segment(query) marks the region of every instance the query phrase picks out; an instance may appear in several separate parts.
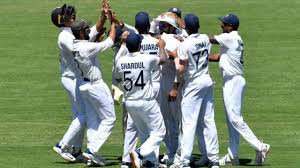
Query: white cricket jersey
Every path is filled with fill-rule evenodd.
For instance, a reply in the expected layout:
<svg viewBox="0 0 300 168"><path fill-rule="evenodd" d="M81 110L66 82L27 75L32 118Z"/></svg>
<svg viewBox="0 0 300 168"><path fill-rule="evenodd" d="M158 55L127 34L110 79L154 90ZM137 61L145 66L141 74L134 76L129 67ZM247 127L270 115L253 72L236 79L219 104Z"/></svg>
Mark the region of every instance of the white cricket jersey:
<svg viewBox="0 0 300 168"><path fill-rule="evenodd" d="M179 48L178 52L178 56L180 60L188 60L188 64L187 64L185 72L184 77L185 82L189 83L195 81L203 76L208 74L208 59L210 51L211 45L209 38L206 34L202 34L196 33L198 34L193 34L189 36L188 36L186 40L182 42L182 44Z"/></svg>
<svg viewBox="0 0 300 168"><path fill-rule="evenodd" d="M220 60L219 65L222 76L225 77L237 75L243 75L244 71L243 62L243 52L244 48L243 41L237 31L233 31L229 33L223 33L219 35L214 36L214 37L219 43L221 47L220 50Z"/></svg>
<svg viewBox="0 0 300 168"><path fill-rule="evenodd" d="M155 96L153 89L151 77L152 70L158 65L159 61L158 57L152 55L142 54L138 52L130 53L126 55L119 58L116 63L115 75L116 79L122 79L121 85L123 86L125 100L154 100Z"/></svg>
<svg viewBox="0 0 300 168"><path fill-rule="evenodd" d="M114 42L113 41L109 36L107 39L102 42L98 43L94 42L90 42L86 40L74 40L74 45L73 43L74 49L74 54L76 61L78 67L81 72L82 77L87 79L91 82L95 82L102 79L101 68L101 66L97 58L97 54L106 50L112 47Z"/></svg>
<svg viewBox="0 0 300 168"><path fill-rule="evenodd" d="M142 34L143 38L143 39L141 43L141 48L140 52L144 54L155 55L153 56L159 57L159 47L157 45L158 41L159 40L155 38L148 34ZM160 82L160 78L161 74L160 65L157 65L153 71L152 74L152 81L155 82Z"/></svg>
<svg viewBox="0 0 300 168"><path fill-rule="evenodd" d="M75 38L72 32L71 28L67 27L63 27L62 26L61 31L58 37L58 46L60 50L60 68L62 76L67 77L65 76L74 77L79 75L79 74L73 54L73 41Z"/></svg>
<svg viewBox="0 0 300 168"><path fill-rule="evenodd" d="M70 27L63 27L62 26L61 31L58 37L58 46L60 50L60 68L62 76L67 77L76 77L80 76L80 73L77 67L77 63L75 61L73 53L73 41L75 38ZM96 26L94 26L89 30L91 30L89 35L91 40L95 39L98 33L96 29Z"/></svg>
<svg viewBox="0 0 300 168"><path fill-rule="evenodd" d="M166 50L168 54L168 52L172 52L177 50L181 43L180 41L176 39L174 34L169 34L163 33L161 37L165 42L166 43L165 50ZM162 75L165 77L170 77L175 78L176 74L176 69L174 61L175 60L167 59L165 63L162 66Z"/></svg>

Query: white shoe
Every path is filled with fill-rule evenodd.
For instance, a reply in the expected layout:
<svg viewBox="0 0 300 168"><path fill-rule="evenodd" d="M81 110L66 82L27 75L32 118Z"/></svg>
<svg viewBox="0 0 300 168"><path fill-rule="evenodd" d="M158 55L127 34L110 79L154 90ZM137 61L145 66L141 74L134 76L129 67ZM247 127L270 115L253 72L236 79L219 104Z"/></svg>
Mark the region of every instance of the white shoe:
<svg viewBox="0 0 300 168"><path fill-rule="evenodd" d="M189 164L182 163L181 161L179 162L177 162L171 165L170 168L191 168Z"/></svg>
<svg viewBox="0 0 300 168"><path fill-rule="evenodd" d="M57 143L53 148L54 151L58 154L65 160L71 162L75 162L76 160L76 159L75 156L74 158L72 154L67 151L68 150L63 148Z"/></svg>
<svg viewBox="0 0 300 168"><path fill-rule="evenodd" d="M133 150L130 152L130 156L132 163L132 167L135 168L141 168L142 166L142 159L139 158L139 153L138 155L137 151Z"/></svg>
<svg viewBox="0 0 300 168"><path fill-rule="evenodd" d="M262 165L264 162L270 149L270 145L268 144L263 143L262 151L256 151L256 165Z"/></svg>
<svg viewBox="0 0 300 168"><path fill-rule="evenodd" d="M239 159L237 158L231 158L229 154L226 154L224 157L219 160L219 165L223 166L226 165L231 165L235 166L236 165L240 165Z"/></svg>
<svg viewBox="0 0 300 168"><path fill-rule="evenodd" d="M105 159L100 156L96 154L94 154L91 152L90 151L88 148L83 154L83 157L87 159L88 160L87 164L89 165L87 166L90 166L89 163L92 165L97 165L104 166L108 164L109 162L105 160Z"/></svg>
<svg viewBox="0 0 300 168"><path fill-rule="evenodd" d="M195 166L200 167L207 166L209 163L209 159L206 157L201 157L201 159L195 162L194 163Z"/></svg>

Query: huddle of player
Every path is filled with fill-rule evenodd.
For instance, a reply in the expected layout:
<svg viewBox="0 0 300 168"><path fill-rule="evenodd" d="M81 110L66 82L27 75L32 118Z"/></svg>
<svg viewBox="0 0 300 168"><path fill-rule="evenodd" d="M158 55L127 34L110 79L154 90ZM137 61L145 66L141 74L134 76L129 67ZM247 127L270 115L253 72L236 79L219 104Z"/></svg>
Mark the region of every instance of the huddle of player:
<svg viewBox="0 0 300 168"><path fill-rule="evenodd" d="M230 14L219 18L223 32L219 35L209 37L205 34L199 33L200 23L199 18L193 14L188 14L181 20L181 10L172 8L167 12L161 14L151 22L149 16L146 12L138 12L135 17L135 27L128 25L118 20L107 0L103 0L100 18L94 26L90 28L88 22L76 18L76 11L73 6L65 5L54 9L51 16L52 22L61 29L58 39L58 44L60 52L61 81L70 98L72 115L72 123L60 142L56 144L53 148L61 157L70 162L80 162L87 161L87 165L95 165L104 166L110 164L97 153L112 131L116 119L114 105L114 99L118 101L123 94L124 145L121 168L134 167L165 167L178 168L194 166L207 166L211 168L217 168L221 165L239 165L238 155L239 141L239 136L242 135L256 151L256 165L262 165L270 149L270 145L258 140L251 130L243 120L241 112L245 81L243 77L243 42L238 33L239 21L236 15ZM209 74L208 67L209 61L219 61L221 74L224 80L223 93L229 136L229 143L228 152L223 158L219 159L219 147L214 115L213 82ZM97 58L98 54L112 47L115 49L113 72L112 82L113 80L112 95L106 83L102 80L101 65ZM195 133L198 138L198 142L202 157L197 161L193 161L192 154ZM163 141L166 147L166 155L159 161L159 147ZM107 38L103 40L105 31L104 24L107 19L111 23ZM212 44L220 44L220 53L210 54ZM87 149L82 154L82 150L85 128L87 137ZM138 139L142 146L136 147Z"/></svg>

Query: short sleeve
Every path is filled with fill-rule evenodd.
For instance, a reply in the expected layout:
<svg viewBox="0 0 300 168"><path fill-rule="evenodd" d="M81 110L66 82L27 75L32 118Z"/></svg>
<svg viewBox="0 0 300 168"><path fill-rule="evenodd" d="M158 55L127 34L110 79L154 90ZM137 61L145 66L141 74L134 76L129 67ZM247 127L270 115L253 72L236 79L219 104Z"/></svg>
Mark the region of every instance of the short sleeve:
<svg viewBox="0 0 300 168"><path fill-rule="evenodd" d="M101 42L97 43L91 43L91 49L94 50L90 52L92 52L91 55L95 55L100 52L102 52L112 47L114 43L112 39L109 36L107 39Z"/></svg>
<svg viewBox="0 0 300 168"><path fill-rule="evenodd" d="M178 49L177 54L178 54L178 58L181 60L187 60L188 58L188 54L187 49L183 43Z"/></svg>
<svg viewBox="0 0 300 168"><path fill-rule="evenodd" d="M138 34L138 32L136 28L130 25L126 24L124 24L124 26L122 30L125 31L127 31L131 33L135 33Z"/></svg>
<svg viewBox="0 0 300 168"><path fill-rule="evenodd" d="M95 24L94 26L90 28L90 33L89 34L90 40L88 41L94 41L99 32L97 31L96 26Z"/></svg>
<svg viewBox="0 0 300 168"><path fill-rule="evenodd" d="M118 62L117 60L116 65L114 69L114 73L113 71L114 74L113 75L116 80L117 80L121 79L121 75L119 69L120 71L119 64L119 60Z"/></svg>
<svg viewBox="0 0 300 168"><path fill-rule="evenodd" d="M150 65L150 69L152 70L159 64L160 60L160 58L156 56L152 55L147 55L145 56L149 58Z"/></svg>
<svg viewBox="0 0 300 168"><path fill-rule="evenodd" d="M214 37L218 42L221 46L225 46L225 47L229 48L229 46L232 40L231 39L229 34L227 33L223 33L219 35L215 35Z"/></svg>
<svg viewBox="0 0 300 168"><path fill-rule="evenodd" d="M161 38L166 42L166 46L165 47L166 51L171 52L175 51L178 47L180 43L173 35L165 34L163 34Z"/></svg>
<svg viewBox="0 0 300 168"><path fill-rule="evenodd" d="M155 21L151 21L150 26L149 32L155 34L159 32L158 23L160 22Z"/></svg>
<svg viewBox="0 0 300 168"><path fill-rule="evenodd" d="M115 57L115 61L116 61L121 57L128 54L129 52L126 46L125 45L121 45L121 46Z"/></svg>
<svg viewBox="0 0 300 168"><path fill-rule="evenodd" d="M73 51L73 39L75 39L75 37L73 35L69 37L69 36L66 35L66 33L62 33L59 35L58 42L59 44L62 48L63 49L68 51L71 52ZM70 38L71 37L73 38Z"/></svg>

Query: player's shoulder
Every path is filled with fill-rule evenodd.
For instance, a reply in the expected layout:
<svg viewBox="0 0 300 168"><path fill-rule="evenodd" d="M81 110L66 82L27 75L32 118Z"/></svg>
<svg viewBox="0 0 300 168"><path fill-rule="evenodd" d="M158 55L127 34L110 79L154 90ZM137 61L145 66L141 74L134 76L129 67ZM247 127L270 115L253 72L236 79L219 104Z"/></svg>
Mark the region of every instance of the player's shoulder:
<svg viewBox="0 0 300 168"><path fill-rule="evenodd" d="M74 35L70 32L63 30L59 33L58 37L58 41L72 40L75 39Z"/></svg>

